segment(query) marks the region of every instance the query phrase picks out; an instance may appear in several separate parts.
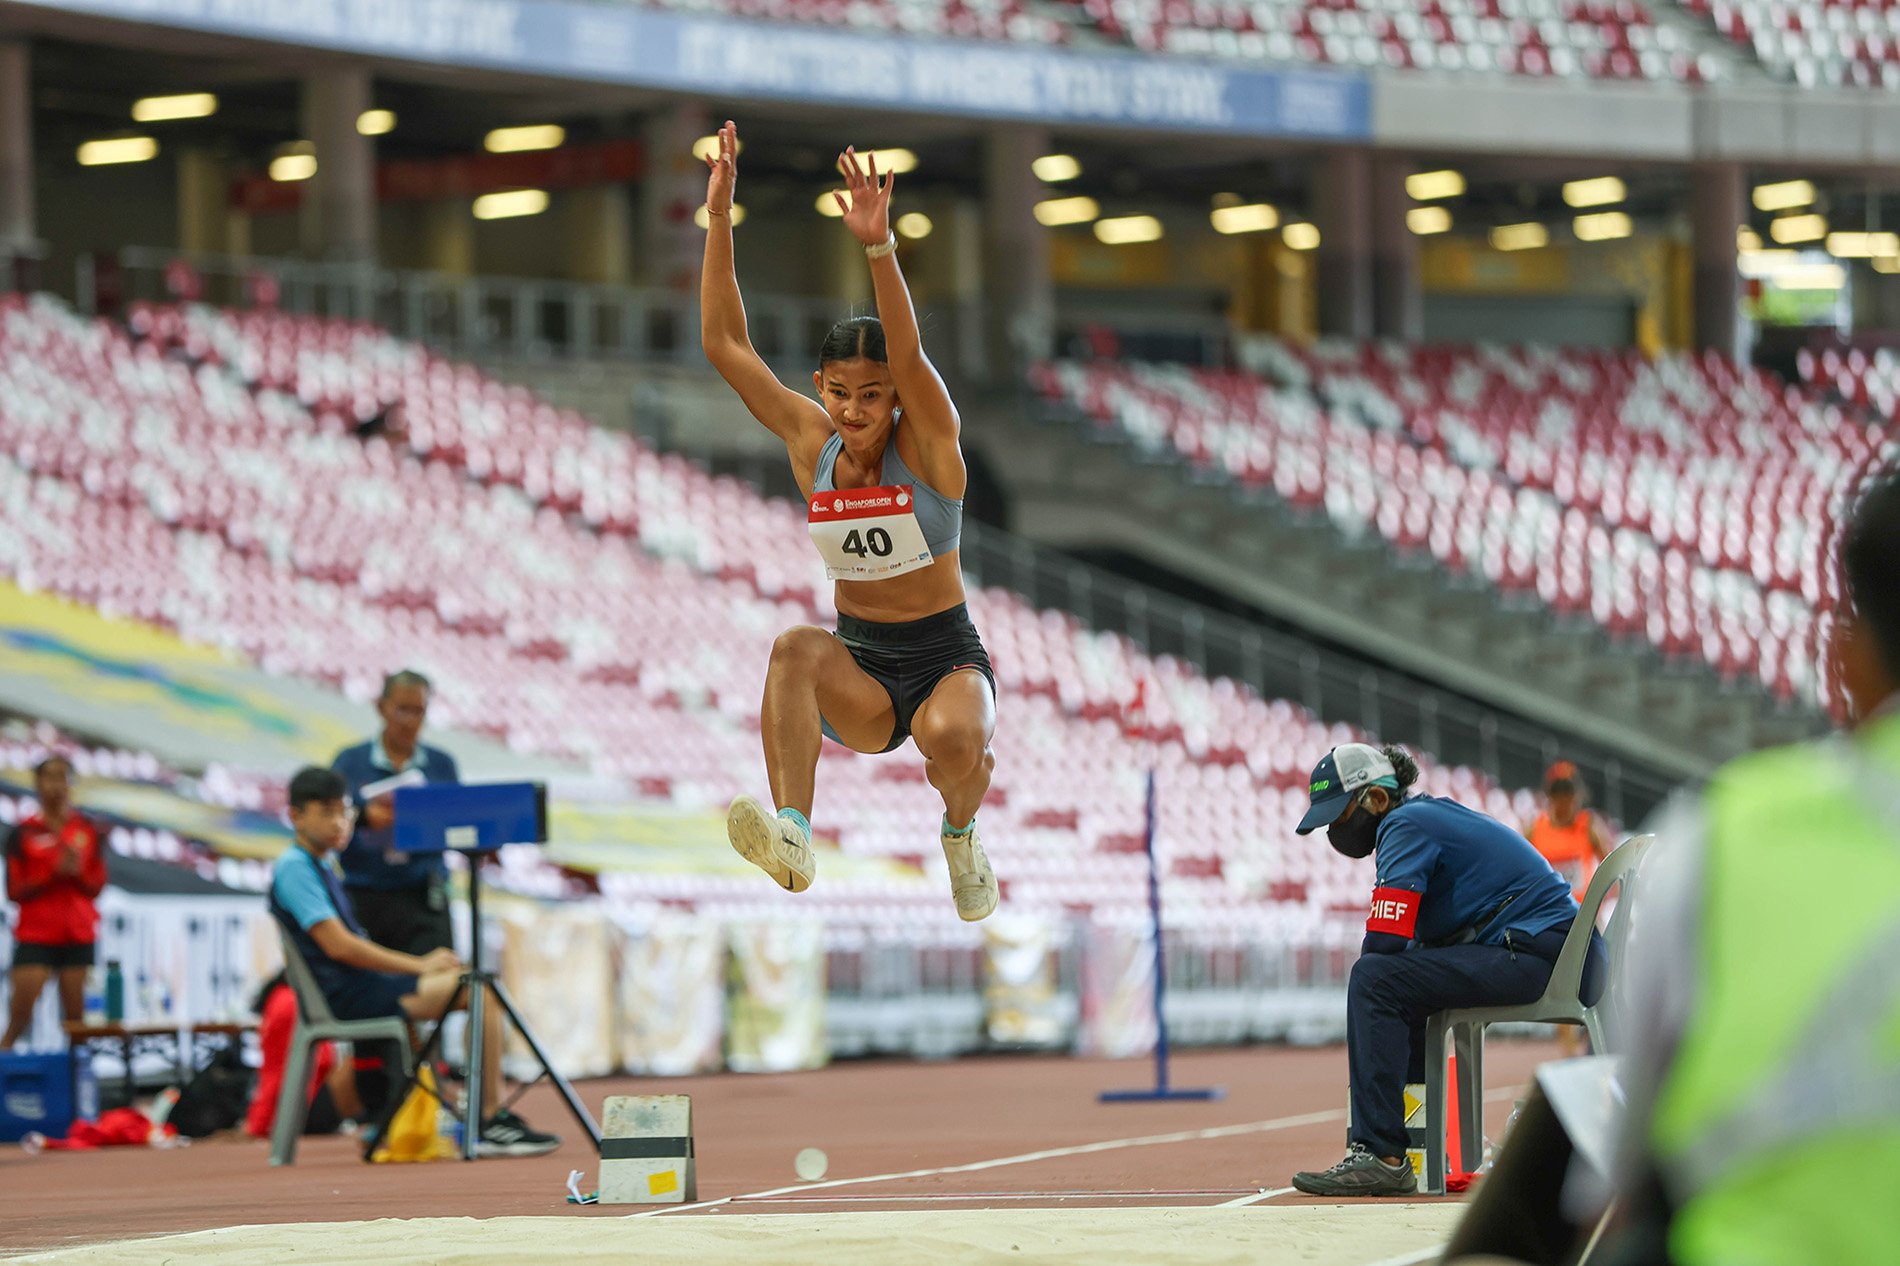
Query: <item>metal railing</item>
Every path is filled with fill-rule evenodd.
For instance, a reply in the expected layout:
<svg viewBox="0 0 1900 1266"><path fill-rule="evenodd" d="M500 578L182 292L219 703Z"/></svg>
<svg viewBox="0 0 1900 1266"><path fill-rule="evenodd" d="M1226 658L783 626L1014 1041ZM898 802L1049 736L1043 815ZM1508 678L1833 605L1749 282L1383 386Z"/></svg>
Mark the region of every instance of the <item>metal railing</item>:
<svg viewBox="0 0 1900 1266"><path fill-rule="evenodd" d="M265 306L293 313L372 322L402 337L469 359L636 361L701 365L698 292L545 279L443 274L344 263L200 254L135 245L107 255L81 256L75 268L73 299L83 313L108 314L130 303L193 300L236 310ZM747 294L747 323L755 346L768 363L809 367L828 329L846 313L836 301L770 294ZM920 307L920 319L940 353L960 372L980 374L983 360L981 305L971 301Z"/></svg>
<svg viewBox="0 0 1900 1266"><path fill-rule="evenodd" d="M1062 553L982 525L965 522L961 555L966 572L981 584L1009 589L1036 607L1066 610L1089 627L1123 633L1151 654L1176 656L1211 676L1224 676L1251 687L1263 697L1295 701L1326 721L1349 723L1386 740L1413 745L1442 761L1484 769L1509 787L1539 786L1544 770L1559 757L1575 761L1609 817L1631 823L1659 803L1675 785L1669 777L1629 766L1613 755L1399 672L1135 582Z"/></svg>

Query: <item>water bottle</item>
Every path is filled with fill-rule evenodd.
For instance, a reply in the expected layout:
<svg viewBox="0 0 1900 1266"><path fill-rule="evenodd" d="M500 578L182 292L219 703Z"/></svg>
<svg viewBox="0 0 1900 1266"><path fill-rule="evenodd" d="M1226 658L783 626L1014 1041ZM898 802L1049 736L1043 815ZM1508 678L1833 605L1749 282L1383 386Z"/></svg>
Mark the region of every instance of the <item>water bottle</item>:
<svg viewBox="0 0 1900 1266"><path fill-rule="evenodd" d="M96 966L87 971L83 1007L83 1017L85 1024L94 1025L102 1023L105 1015L105 1008L102 971Z"/></svg>
<svg viewBox="0 0 1900 1266"><path fill-rule="evenodd" d="M122 1023L124 1016L125 981L119 960L113 959L107 962L106 970L104 1003L106 1022L110 1024Z"/></svg>

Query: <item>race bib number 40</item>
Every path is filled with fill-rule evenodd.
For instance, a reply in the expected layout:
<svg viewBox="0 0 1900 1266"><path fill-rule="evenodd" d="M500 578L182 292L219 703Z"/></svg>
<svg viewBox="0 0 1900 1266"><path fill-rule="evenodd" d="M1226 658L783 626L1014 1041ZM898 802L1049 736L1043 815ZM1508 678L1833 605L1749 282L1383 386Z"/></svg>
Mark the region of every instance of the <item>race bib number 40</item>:
<svg viewBox="0 0 1900 1266"><path fill-rule="evenodd" d="M934 561L916 517L913 490L909 485L814 492L809 503L809 529L832 581L881 579L926 567Z"/></svg>

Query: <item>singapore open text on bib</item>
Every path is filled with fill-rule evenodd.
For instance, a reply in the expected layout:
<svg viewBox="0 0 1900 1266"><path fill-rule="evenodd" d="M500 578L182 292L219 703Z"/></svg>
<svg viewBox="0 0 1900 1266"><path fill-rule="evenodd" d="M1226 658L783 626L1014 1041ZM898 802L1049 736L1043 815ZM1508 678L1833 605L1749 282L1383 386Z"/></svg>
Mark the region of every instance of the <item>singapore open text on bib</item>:
<svg viewBox="0 0 1900 1266"><path fill-rule="evenodd" d="M809 501L809 530L832 580L866 580L887 578L929 566L934 560L917 519L911 485L815 491Z"/></svg>

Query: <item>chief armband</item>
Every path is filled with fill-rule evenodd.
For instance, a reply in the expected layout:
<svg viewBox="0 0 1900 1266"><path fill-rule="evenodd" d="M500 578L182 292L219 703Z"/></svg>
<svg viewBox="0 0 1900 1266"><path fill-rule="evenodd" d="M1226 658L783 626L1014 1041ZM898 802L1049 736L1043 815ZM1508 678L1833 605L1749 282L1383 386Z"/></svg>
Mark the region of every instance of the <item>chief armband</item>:
<svg viewBox="0 0 1900 1266"><path fill-rule="evenodd" d="M1378 887L1373 891L1366 928L1368 932L1389 934L1411 939L1414 934L1421 897L1420 893L1400 888Z"/></svg>

